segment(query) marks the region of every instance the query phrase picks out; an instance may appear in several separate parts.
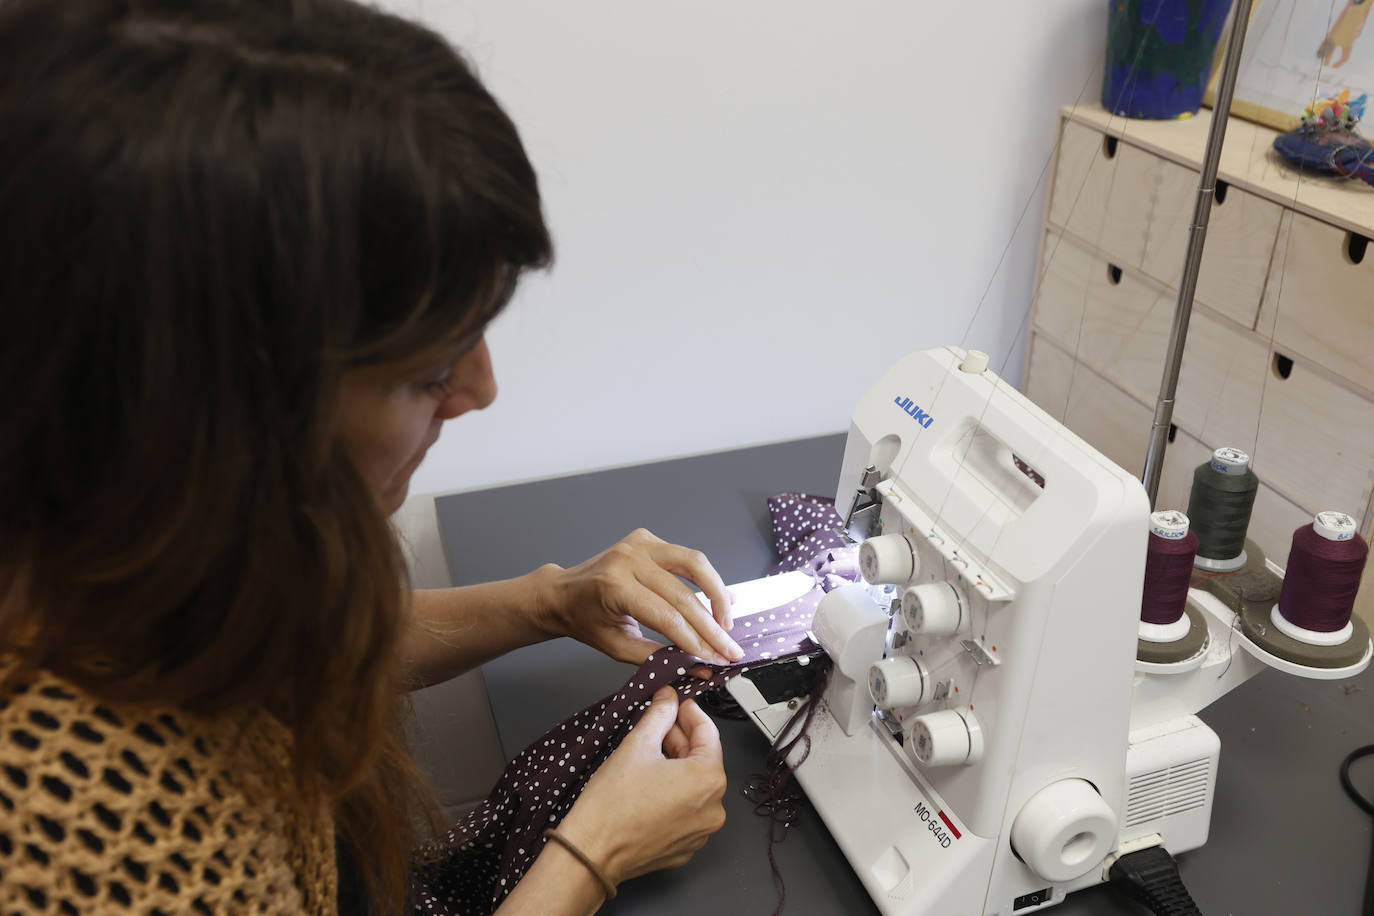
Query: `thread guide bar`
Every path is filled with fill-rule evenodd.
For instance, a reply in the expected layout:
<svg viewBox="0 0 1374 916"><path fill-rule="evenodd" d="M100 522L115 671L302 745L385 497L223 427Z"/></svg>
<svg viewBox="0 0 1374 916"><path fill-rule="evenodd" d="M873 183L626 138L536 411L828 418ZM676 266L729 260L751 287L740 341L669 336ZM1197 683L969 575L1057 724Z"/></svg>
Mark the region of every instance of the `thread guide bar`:
<svg viewBox="0 0 1374 916"><path fill-rule="evenodd" d="M874 491L884 503L890 503L893 509L909 523L905 531L891 532L881 529L872 533L904 533L914 541L924 541L940 554L949 579L964 583L989 601L1010 602L1014 597L1014 592L1006 586L982 563L960 552L958 544L938 533L935 523L920 507L916 499L903 492L893 479L879 482Z"/></svg>

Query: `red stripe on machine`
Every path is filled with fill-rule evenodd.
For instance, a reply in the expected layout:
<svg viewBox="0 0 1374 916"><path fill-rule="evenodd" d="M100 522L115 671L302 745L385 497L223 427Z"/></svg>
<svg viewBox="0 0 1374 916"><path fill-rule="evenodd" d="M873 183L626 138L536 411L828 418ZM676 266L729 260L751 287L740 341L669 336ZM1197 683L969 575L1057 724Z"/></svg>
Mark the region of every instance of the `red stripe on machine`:
<svg viewBox="0 0 1374 916"><path fill-rule="evenodd" d="M947 815L942 811L938 812L940 818L952 833L956 840L957 839L961 838L961 833L955 826Z"/></svg>

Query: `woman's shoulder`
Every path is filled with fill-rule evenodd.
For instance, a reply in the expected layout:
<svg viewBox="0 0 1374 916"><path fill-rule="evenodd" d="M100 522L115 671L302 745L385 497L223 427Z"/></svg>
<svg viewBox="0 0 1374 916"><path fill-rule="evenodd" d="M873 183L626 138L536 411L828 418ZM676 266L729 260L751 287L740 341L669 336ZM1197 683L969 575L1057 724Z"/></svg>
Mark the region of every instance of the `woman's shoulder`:
<svg viewBox="0 0 1374 916"><path fill-rule="evenodd" d="M324 802L305 803L283 787L290 784L289 732L265 713L213 718L188 714L175 708L108 702L50 673L0 677L0 910L7 912L215 912L251 909L255 912L332 912L334 907L333 828Z"/></svg>

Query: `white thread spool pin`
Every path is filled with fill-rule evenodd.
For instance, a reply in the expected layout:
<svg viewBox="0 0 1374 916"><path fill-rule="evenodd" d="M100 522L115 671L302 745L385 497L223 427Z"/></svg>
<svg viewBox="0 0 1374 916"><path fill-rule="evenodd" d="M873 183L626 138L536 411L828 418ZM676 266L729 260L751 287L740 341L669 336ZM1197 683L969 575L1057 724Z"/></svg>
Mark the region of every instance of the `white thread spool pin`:
<svg viewBox="0 0 1374 916"><path fill-rule="evenodd" d="M1185 538L1190 528L1190 519L1181 511L1169 509L1156 511L1150 514L1150 527L1151 533L1168 540L1179 540Z"/></svg>
<svg viewBox="0 0 1374 916"><path fill-rule="evenodd" d="M1211 462L1211 467L1218 472L1226 476L1243 476L1250 467L1250 456L1243 450L1232 447L1223 447L1215 450Z"/></svg>
<svg viewBox="0 0 1374 916"><path fill-rule="evenodd" d="M1324 511L1316 514L1313 524L1314 529L1317 534L1329 540L1339 542L1353 539L1357 531L1356 522L1350 515L1337 511Z"/></svg>

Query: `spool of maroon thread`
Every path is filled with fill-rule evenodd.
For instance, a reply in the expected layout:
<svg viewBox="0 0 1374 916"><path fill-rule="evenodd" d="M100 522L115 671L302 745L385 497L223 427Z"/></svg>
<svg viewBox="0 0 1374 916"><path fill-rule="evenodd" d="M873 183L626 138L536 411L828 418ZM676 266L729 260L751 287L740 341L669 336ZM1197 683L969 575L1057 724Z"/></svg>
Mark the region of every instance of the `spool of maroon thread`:
<svg viewBox="0 0 1374 916"><path fill-rule="evenodd" d="M1138 634L1141 639L1152 642L1172 642L1188 635L1190 625L1185 613L1187 595L1199 539L1191 530L1188 516L1176 510L1162 510L1151 513L1140 624Z"/></svg>
<svg viewBox="0 0 1374 916"><path fill-rule="evenodd" d="M1317 514L1313 523L1299 528L1294 533L1279 601L1271 611L1271 620L1281 632L1304 643L1321 646L1341 645L1351 637L1354 629L1350 621L1369 547L1358 532L1355 520L1344 512L1325 511Z"/></svg>

